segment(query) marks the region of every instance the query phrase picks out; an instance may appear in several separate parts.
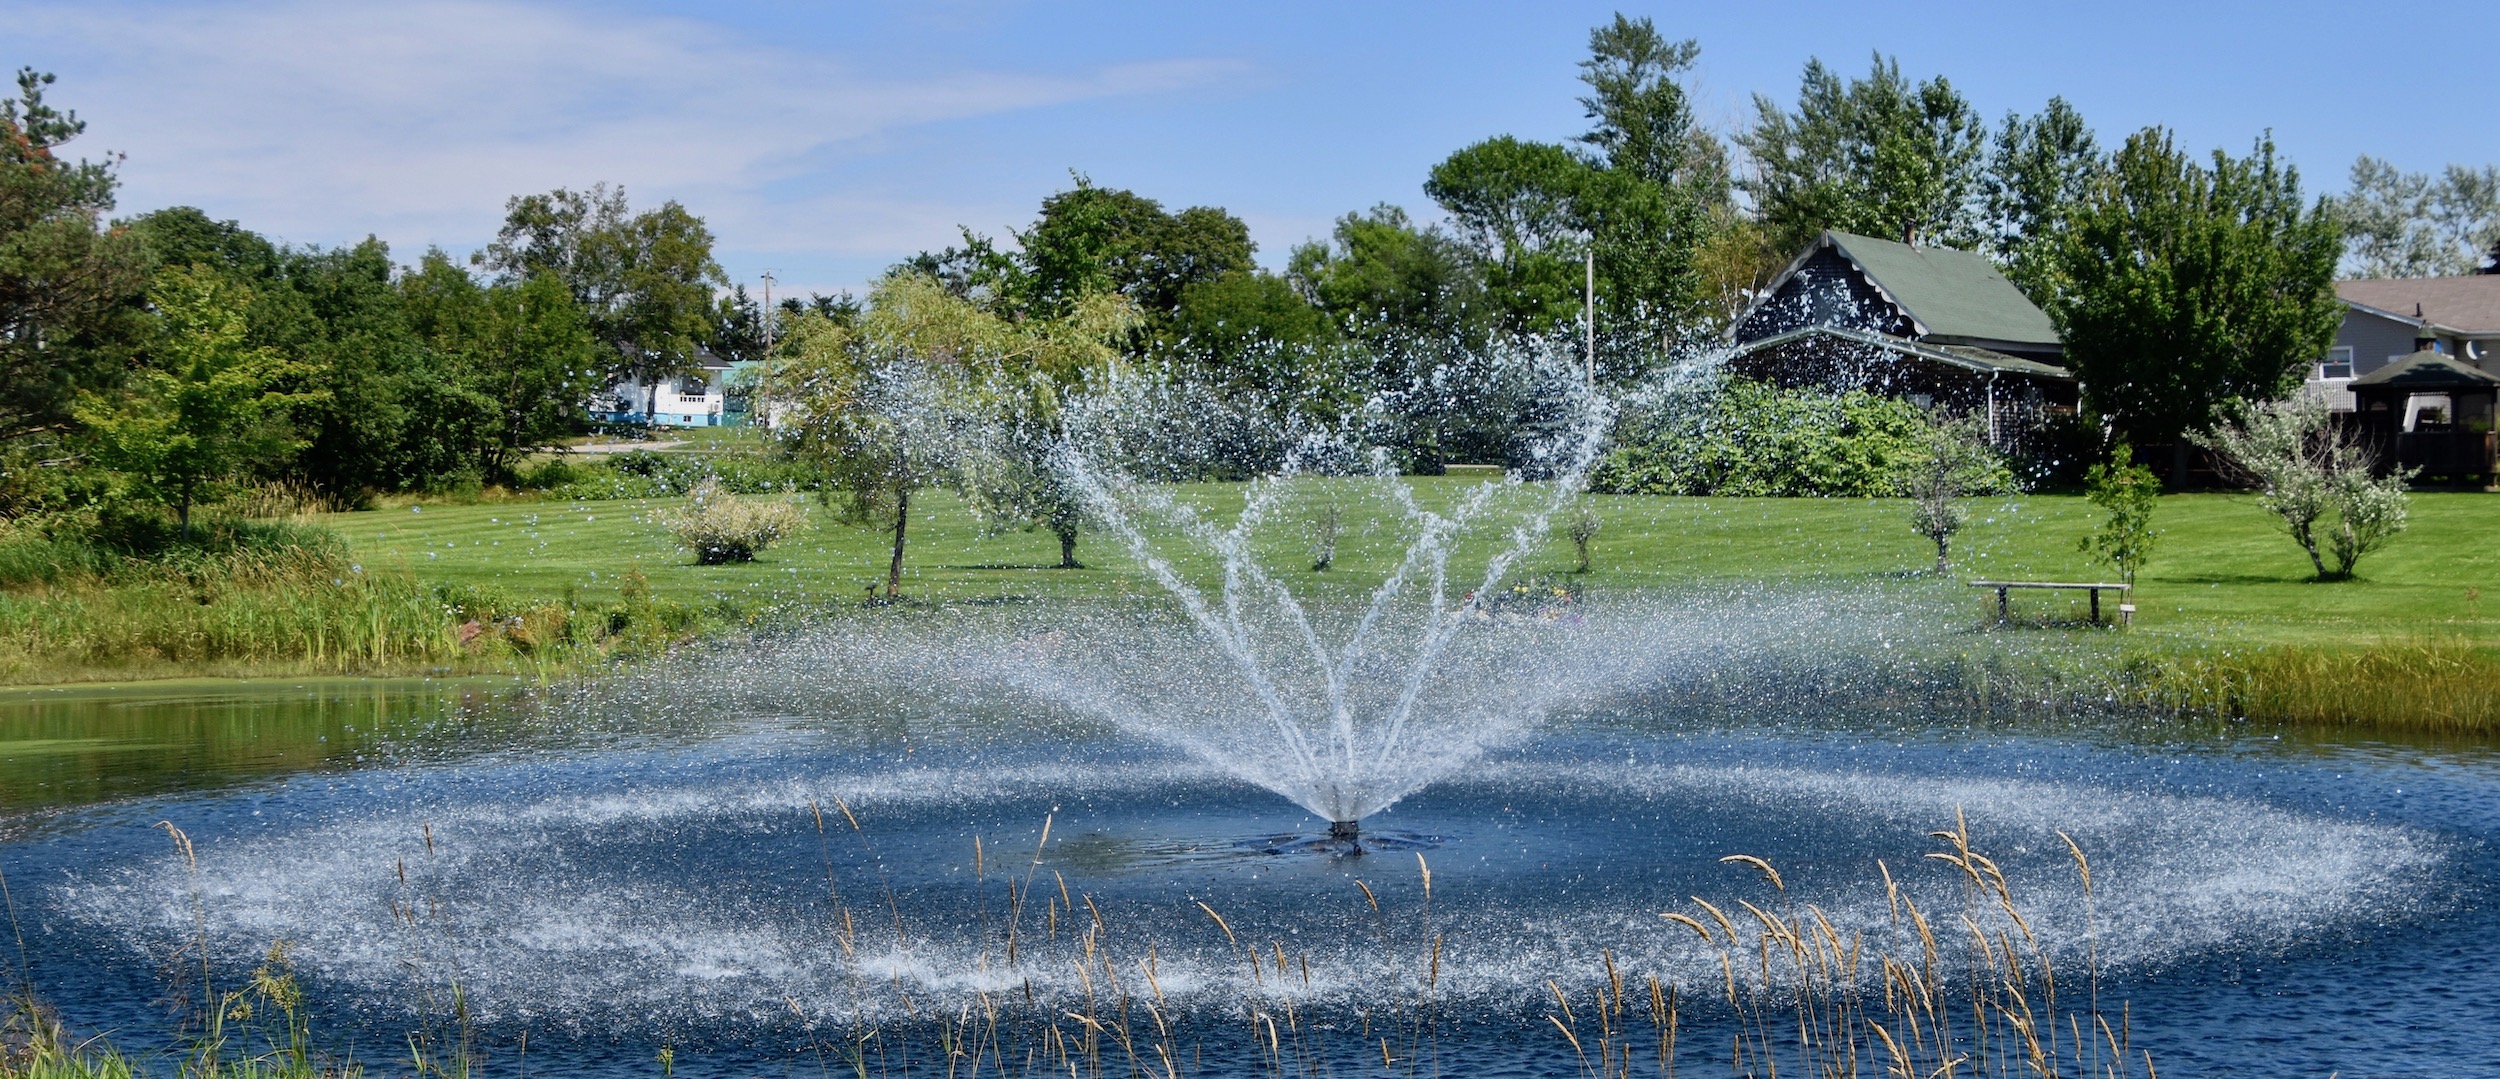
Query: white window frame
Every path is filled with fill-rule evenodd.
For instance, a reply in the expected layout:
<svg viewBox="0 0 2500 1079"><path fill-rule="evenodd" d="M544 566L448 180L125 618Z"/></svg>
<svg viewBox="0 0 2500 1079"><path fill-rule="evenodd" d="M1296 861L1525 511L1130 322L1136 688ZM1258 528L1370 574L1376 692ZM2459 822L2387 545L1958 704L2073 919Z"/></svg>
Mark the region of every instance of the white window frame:
<svg viewBox="0 0 2500 1079"><path fill-rule="evenodd" d="M2331 348L2326 358L2314 366L2314 378L2319 381L2342 381L2354 378L2354 349L2350 346L2337 346ZM2339 366L2343 369L2341 374L2331 373L2331 369Z"/></svg>

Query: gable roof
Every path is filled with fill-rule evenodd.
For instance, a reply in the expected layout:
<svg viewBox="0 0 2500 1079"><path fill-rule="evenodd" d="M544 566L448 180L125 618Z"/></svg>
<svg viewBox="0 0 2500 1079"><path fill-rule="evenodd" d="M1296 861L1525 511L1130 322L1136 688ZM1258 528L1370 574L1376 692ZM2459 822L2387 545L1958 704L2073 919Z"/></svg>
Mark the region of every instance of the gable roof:
<svg viewBox="0 0 2500 1079"><path fill-rule="evenodd" d="M2336 294L2346 302L2400 318L2424 322L2459 333L2500 335L2500 274L2445 277L2344 280L2335 282Z"/></svg>
<svg viewBox="0 0 2500 1079"><path fill-rule="evenodd" d="M1742 356L1812 336L1832 337L1926 359L1980 373L2009 373L2058 380L2072 380L2074 376L2068 369L1977 347L1919 342L1880 333L1825 325L1809 325L1748 343L1739 348L1734 355Z"/></svg>
<svg viewBox="0 0 2500 1079"><path fill-rule="evenodd" d="M1992 260L1980 254L1944 248L1919 248L1902 243L1828 230L1773 282L1769 291L1775 292L1818 250L1829 245L1914 322L1921 339L2059 347L2062 343L2048 317L2003 276Z"/></svg>
<svg viewBox="0 0 2500 1079"><path fill-rule="evenodd" d="M2383 386L2421 392L2449 389L2479 389L2500 387L2500 377L2461 363L2442 353L2426 350L2404 356L2369 374L2352 380L2348 385L2352 390Z"/></svg>

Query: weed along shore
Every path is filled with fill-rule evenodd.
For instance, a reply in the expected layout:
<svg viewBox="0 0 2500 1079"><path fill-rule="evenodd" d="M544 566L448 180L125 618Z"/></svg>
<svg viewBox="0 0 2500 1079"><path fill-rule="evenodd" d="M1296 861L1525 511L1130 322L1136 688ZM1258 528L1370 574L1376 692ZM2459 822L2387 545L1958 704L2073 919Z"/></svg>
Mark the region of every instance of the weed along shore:
<svg viewBox="0 0 2500 1079"><path fill-rule="evenodd" d="M373 510L214 524L201 553L177 564L122 560L21 531L0 538L0 565L12 583L0 597L0 683L23 685L164 678L512 674L541 680L589 675L670 653L818 625L864 627L959 606L1093 607L1129 602L1153 587L1127 552L1100 535L1083 536L1081 569L1059 569L1059 541L1047 532L986 531L952 494L923 497L897 608L870 604L891 555L889 536L840 523L829 507L801 500L808 520L746 561L706 566L664 526L689 501L681 495L593 499L542 497L404 503ZM2124 696L2138 704L2286 724L2470 732L2500 729L2500 552L2485 540L2500 530L2500 499L2434 492L2415 495L2411 530L2350 581L2318 582L2246 495L2168 495L2159 504L2160 547L2137 584L2135 624L2120 631L2085 625L2082 598L2046 593L2018 597L2015 626L1994 627L1992 600L1959 587L1963 578L2052 579L2076 574L2093 511L2076 496L2026 495L1976 500L1950 576L1937 579L1899 500L1588 496L1597 525L1588 572L1558 532L1522 568L1596 597L1723 595L1733 590L1877 597L1958 632L1942 639L1956 661L1995 673L1965 688L2013 698ZM1376 583L1392 564L1350 542L1321 584L1350 591ZM1229 484L1190 487L1188 496L1220 515L1240 500ZM1470 478L1410 478L1426 502L1454 497ZM787 496L735 496L782 505Z"/></svg>

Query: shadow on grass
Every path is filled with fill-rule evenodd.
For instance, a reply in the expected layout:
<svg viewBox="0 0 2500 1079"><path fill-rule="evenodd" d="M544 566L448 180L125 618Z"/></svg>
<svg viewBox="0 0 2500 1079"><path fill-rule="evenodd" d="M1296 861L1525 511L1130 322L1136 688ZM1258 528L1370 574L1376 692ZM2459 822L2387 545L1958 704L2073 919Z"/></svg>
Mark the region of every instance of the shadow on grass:
<svg viewBox="0 0 2500 1079"><path fill-rule="evenodd" d="M944 567L953 570L990 571L1068 570L1080 570L1088 568L1084 566L1063 566L1057 563L1033 563L1027 564L1005 563L982 563L978 564L954 564Z"/></svg>

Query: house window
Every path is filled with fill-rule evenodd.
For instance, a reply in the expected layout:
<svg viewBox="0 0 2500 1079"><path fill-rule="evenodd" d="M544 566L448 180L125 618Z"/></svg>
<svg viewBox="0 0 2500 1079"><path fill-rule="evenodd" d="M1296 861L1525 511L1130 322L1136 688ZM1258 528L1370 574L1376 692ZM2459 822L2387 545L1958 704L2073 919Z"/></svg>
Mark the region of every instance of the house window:
<svg viewBox="0 0 2500 1079"><path fill-rule="evenodd" d="M2328 357L2317 365L2316 379L2329 380L2349 379L2354 377L2353 348L2346 346L2331 349Z"/></svg>

